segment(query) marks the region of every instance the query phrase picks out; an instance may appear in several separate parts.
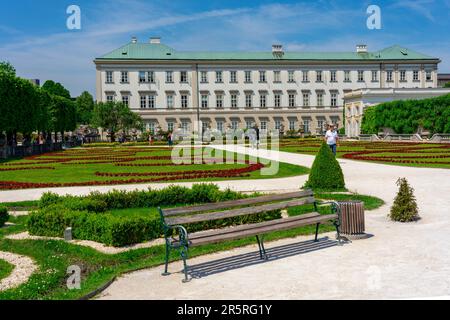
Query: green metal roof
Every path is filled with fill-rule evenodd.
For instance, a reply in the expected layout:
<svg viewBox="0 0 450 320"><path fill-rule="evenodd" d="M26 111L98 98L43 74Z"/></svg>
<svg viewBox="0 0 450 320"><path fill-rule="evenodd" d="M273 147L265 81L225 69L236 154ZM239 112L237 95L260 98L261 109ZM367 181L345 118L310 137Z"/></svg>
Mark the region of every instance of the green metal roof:
<svg viewBox="0 0 450 320"><path fill-rule="evenodd" d="M271 52L205 52L177 51L163 44L139 43L129 43L95 60L196 60L252 60L256 61L263 60L279 60L283 61L302 60L395 60L440 60L396 45L379 51L363 53L351 52L285 52L282 57L277 57Z"/></svg>

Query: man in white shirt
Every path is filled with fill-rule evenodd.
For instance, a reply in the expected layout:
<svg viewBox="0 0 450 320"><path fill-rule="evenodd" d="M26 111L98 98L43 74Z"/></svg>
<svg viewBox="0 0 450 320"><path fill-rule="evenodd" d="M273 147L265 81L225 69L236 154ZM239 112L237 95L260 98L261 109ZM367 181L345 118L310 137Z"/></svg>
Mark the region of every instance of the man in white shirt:
<svg viewBox="0 0 450 320"><path fill-rule="evenodd" d="M329 129L326 133L324 138L327 144L331 149L334 155L336 156L336 148L339 138L339 137L334 124L330 124L332 125L329 125Z"/></svg>

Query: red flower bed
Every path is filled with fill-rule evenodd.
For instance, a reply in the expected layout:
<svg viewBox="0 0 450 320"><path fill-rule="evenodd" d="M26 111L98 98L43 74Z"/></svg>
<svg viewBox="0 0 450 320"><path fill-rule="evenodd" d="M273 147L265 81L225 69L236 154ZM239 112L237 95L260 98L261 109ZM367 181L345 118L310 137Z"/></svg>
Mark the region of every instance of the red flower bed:
<svg viewBox="0 0 450 320"><path fill-rule="evenodd" d="M0 172L7 171L16 171L33 170L53 170L56 168L54 167L42 166L40 167L30 167L12 168L0 168Z"/></svg>

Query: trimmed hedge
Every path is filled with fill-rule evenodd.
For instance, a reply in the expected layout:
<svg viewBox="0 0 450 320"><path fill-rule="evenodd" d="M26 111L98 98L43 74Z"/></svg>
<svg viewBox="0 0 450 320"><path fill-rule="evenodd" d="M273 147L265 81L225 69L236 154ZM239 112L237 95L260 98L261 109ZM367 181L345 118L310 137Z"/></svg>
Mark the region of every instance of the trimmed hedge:
<svg viewBox="0 0 450 320"><path fill-rule="evenodd" d="M28 220L28 230L30 234L35 235L54 237L61 237L67 227L72 227L73 238L77 239L97 241L112 246L123 246L151 240L164 236L159 217L152 216L146 217L142 216L122 217L113 215L104 211L114 209L183 205L205 203L240 199L247 196L230 190L220 191L216 185L200 184L189 188L174 186L160 190L138 191L112 191L105 194L93 193L85 197L63 196L47 193L40 200L40 210L31 213ZM194 223L186 226L189 232L211 229L243 224L260 222L280 218L282 213L278 210L259 214L243 216L213 221ZM96 208L102 211L95 211Z"/></svg>
<svg viewBox="0 0 450 320"><path fill-rule="evenodd" d="M326 143L323 143L317 154L312 166L310 173L309 178L303 187L308 188L326 190L341 190L345 188L345 183L343 173L341 168L330 148Z"/></svg>
<svg viewBox="0 0 450 320"><path fill-rule="evenodd" d="M6 207L0 206L0 227L3 227L8 220L9 218L9 214Z"/></svg>

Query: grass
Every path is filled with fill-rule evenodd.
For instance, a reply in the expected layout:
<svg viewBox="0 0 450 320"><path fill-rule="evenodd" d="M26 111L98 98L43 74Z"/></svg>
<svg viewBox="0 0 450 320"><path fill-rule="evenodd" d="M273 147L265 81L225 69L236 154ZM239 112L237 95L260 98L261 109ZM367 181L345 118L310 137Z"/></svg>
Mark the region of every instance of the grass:
<svg viewBox="0 0 450 320"><path fill-rule="evenodd" d="M6 235L25 231L27 217L11 217L10 221L17 225L0 229L0 251L6 251L29 256L38 264L39 270L24 284L15 289L0 292L0 300L9 299L77 299L100 287L115 277L130 271L157 266L164 263L164 246L156 246L151 248L135 250L113 255L107 255L96 251L90 248L67 243L63 241L51 240L15 240L5 239ZM238 240L191 248L188 256L193 257L256 243L252 237ZM352 200L359 199L365 201L367 211L382 205L383 201L373 197L357 195L327 194L318 194L317 198L343 200ZM307 226L290 230L275 232L268 234L265 239L269 241L285 238L314 234L315 226ZM66 270L70 265L79 265L82 270L82 281L80 290L68 290L66 284L67 277ZM132 209L114 210L110 212L120 216L133 214L140 215L158 215L156 208L138 208ZM290 216L300 214L313 210L310 205L291 208L288 212ZM323 225L320 229L321 233L335 230L333 226ZM176 252L171 256L171 260L178 260L179 257ZM327 213L325 207L318 212Z"/></svg>
<svg viewBox="0 0 450 320"><path fill-rule="evenodd" d="M156 148L138 147L116 147L109 148L73 149L61 152L46 154L30 158L9 160L0 163L1 178L3 182L11 181L23 183L55 183L59 186L74 183L95 185L115 181L111 184L132 183L139 183L143 179L153 179L157 182L202 181L206 180L211 181L234 179L255 179L294 176L308 174L309 168L285 163L279 163L279 169L275 176L262 175L261 170L255 170L244 174L232 172L226 178L209 171L241 169L248 168L248 164L235 162L230 164L226 163L206 164L191 163L187 165L176 165L169 159L148 159L148 157L166 157L171 156L171 149L163 147ZM227 156L237 159L237 154L227 153L205 147L202 150L206 159L222 159ZM203 178L186 176L190 172L201 172L209 175ZM118 174L141 174L138 176L104 176L97 173ZM176 179L169 180L170 174L178 174ZM19 169L21 168L26 170L8 171L6 169ZM31 185L25 188L39 187ZM135 166L144 164L148 166ZM126 166L118 166L119 163ZM248 157L242 160L249 160ZM147 183L151 181L143 181Z"/></svg>
<svg viewBox="0 0 450 320"><path fill-rule="evenodd" d="M14 268L14 266L6 261L0 259L0 280L1 280L9 276L10 275Z"/></svg>
<svg viewBox="0 0 450 320"><path fill-rule="evenodd" d="M407 142L376 142L354 141L342 141L337 149L337 158L347 158L360 161L368 161L378 163L405 166L441 168L450 168L450 144ZM315 155L320 147L322 140L316 139L285 139L280 142L280 150L288 152ZM364 152L364 154L355 154L355 152Z"/></svg>

